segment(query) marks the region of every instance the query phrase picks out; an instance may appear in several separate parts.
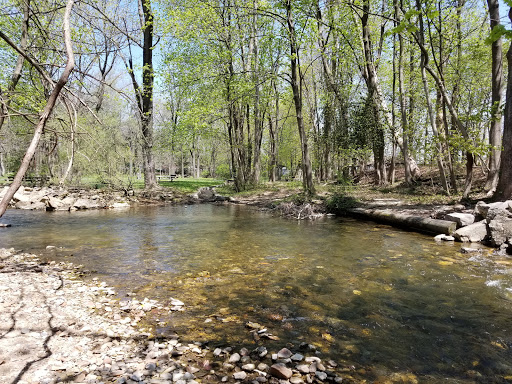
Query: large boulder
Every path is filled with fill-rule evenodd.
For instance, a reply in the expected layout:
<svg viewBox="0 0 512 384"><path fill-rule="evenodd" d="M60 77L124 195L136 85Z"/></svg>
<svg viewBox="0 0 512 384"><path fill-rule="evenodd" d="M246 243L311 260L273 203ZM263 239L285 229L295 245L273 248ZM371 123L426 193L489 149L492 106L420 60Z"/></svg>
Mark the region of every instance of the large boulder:
<svg viewBox="0 0 512 384"><path fill-rule="evenodd" d="M197 193L197 197L199 200L206 201L215 201L216 199L215 191L212 188L208 187L201 187Z"/></svg>
<svg viewBox="0 0 512 384"><path fill-rule="evenodd" d="M130 204L128 202L118 201L120 202L115 202L110 204L110 207L116 209L123 209L130 208Z"/></svg>
<svg viewBox="0 0 512 384"><path fill-rule="evenodd" d="M455 231L453 235L457 240L464 242L480 242L484 240L488 235L487 223L486 220L482 220L482 221L460 228Z"/></svg>
<svg viewBox="0 0 512 384"><path fill-rule="evenodd" d="M46 209L46 204L43 202L37 201L39 202L23 201L19 201L15 203L15 208L19 209L30 210L41 210Z"/></svg>
<svg viewBox="0 0 512 384"><path fill-rule="evenodd" d="M37 189L39 190L33 189L35 190L32 190L28 196L29 196L31 202L33 203L37 203L41 202L46 204L49 198L48 195L48 191L45 189Z"/></svg>
<svg viewBox="0 0 512 384"><path fill-rule="evenodd" d="M512 213L510 207L509 202L505 202L503 205L490 208L487 214L487 218L486 218L491 238L491 241L494 246L499 246L506 242L510 243L512 239Z"/></svg>
<svg viewBox="0 0 512 384"><path fill-rule="evenodd" d="M482 219L488 218L487 217L489 210L494 209L509 209L512 205L512 201L508 201L502 202L486 203L482 201L477 202L477 203L474 210L474 214Z"/></svg>
<svg viewBox="0 0 512 384"><path fill-rule="evenodd" d="M63 200L57 197L49 197L48 200L47 204L47 208L48 210L67 211L69 210L71 206L74 201L74 199L66 201Z"/></svg>
<svg viewBox="0 0 512 384"><path fill-rule="evenodd" d="M97 200L91 200L83 198L78 198L73 204L72 208L79 210L90 209L96 209L100 207Z"/></svg>
<svg viewBox="0 0 512 384"><path fill-rule="evenodd" d="M30 202L31 200L29 194L28 195L25 191L25 189L22 185L14 195L12 200L16 203L19 202Z"/></svg>
<svg viewBox="0 0 512 384"><path fill-rule="evenodd" d="M467 226L474 223L475 221L475 216L472 214L466 213L454 212L446 215L444 219L450 221L456 222L458 227L462 227Z"/></svg>

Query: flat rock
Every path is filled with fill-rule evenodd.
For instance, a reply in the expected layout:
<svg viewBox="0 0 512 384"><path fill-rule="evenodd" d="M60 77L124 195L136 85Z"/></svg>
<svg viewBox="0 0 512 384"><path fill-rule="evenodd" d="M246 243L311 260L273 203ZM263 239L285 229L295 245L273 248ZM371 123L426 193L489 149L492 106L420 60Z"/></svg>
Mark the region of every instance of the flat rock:
<svg viewBox="0 0 512 384"><path fill-rule="evenodd" d="M452 221L457 223L458 227L462 227L467 226L474 223L476 217L472 214L467 213L453 212L454 213L450 213L445 216L445 220Z"/></svg>
<svg viewBox="0 0 512 384"><path fill-rule="evenodd" d="M285 364L280 363L276 363L271 366L269 371L270 375L271 375L279 379L283 379L286 380L293 376L292 375L293 373L291 369L287 368Z"/></svg>
<svg viewBox="0 0 512 384"><path fill-rule="evenodd" d="M298 362L303 360L304 358L305 357L301 354L297 353L293 355L289 358L293 361L294 361Z"/></svg>
<svg viewBox="0 0 512 384"><path fill-rule="evenodd" d="M310 372L309 367L309 365L305 364L300 364L302 365L298 365L296 368L300 373L307 374Z"/></svg>
<svg viewBox="0 0 512 384"><path fill-rule="evenodd" d="M85 209L92 209L99 208L99 204L94 200L84 199L85 198L80 198L74 202L73 207L80 210Z"/></svg>

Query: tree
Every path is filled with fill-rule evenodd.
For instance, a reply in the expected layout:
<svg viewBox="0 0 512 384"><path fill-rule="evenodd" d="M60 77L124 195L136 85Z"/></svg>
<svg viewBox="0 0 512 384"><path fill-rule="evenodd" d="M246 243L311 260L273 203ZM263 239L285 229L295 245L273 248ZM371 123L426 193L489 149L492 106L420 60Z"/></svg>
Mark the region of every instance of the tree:
<svg viewBox="0 0 512 384"><path fill-rule="evenodd" d="M503 151L501 155L501 162L499 172L499 180L493 198L496 200L504 200L512 198L512 44L507 53L508 72L505 107L504 114L504 126L502 144L503 142ZM512 23L512 8L510 8L508 16Z"/></svg>
<svg viewBox="0 0 512 384"><path fill-rule="evenodd" d="M301 165L303 176L303 185L306 196L311 197L315 191L313 181L313 177L312 166L309 152L308 139L306 132L303 116L303 92L302 94L303 78L298 63L300 55L294 18L293 20L292 4L292 0L285 0L284 4L286 12L286 22L290 54L289 58L290 62L290 83L292 90L300 141L302 157Z"/></svg>
<svg viewBox="0 0 512 384"><path fill-rule="evenodd" d="M502 39L499 35L492 43L492 86L491 109L491 123L489 133L489 142L491 149L489 160L489 171L484 189L488 191L492 194L496 188L498 180L498 174L500 162L501 148L501 129L503 121L502 108L503 67L502 50ZM487 0L489 12L491 33L500 26L499 0Z"/></svg>
<svg viewBox="0 0 512 384"><path fill-rule="evenodd" d="M74 0L67 0L65 12L63 18L63 28L65 48L67 57L66 65L58 81L54 85L54 87L47 101L46 105L39 118L39 121L35 128L33 138L27 150L16 175L0 204L0 218L4 214L10 201L21 185L24 176L34 155L38 144L47 122L54 108L59 96L69 77L74 67L74 57L71 39L70 19L72 8L74 4ZM25 52L19 47L12 43L9 38L0 32L0 37L5 41L20 54L29 59ZM30 59L32 65L34 65L42 71L41 66Z"/></svg>

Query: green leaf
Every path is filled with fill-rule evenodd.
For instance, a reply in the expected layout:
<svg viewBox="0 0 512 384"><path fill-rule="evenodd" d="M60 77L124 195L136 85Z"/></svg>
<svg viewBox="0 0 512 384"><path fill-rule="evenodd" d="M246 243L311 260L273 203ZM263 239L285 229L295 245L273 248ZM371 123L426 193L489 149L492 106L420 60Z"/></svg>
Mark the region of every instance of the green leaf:
<svg viewBox="0 0 512 384"><path fill-rule="evenodd" d="M507 31L506 27L504 25L500 24L499 24L492 29L489 35L485 40L485 43L490 45L499 39L503 36L509 34L510 31Z"/></svg>

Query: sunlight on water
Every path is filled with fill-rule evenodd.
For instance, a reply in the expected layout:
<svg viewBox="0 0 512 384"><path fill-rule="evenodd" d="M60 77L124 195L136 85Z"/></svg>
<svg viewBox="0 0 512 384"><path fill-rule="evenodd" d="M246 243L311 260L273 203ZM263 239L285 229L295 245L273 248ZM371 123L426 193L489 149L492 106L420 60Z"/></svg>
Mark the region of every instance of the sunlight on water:
<svg viewBox="0 0 512 384"><path fill-rule="evenodd" d="M159 335L176 332L190 341L208 341L217 345L240 345L253 346L262 343L278 346L306 342L314 345L327 356L358 368L357 376L372 380L387 372L413 372L428 382L505 382L512 373L512 260L492 255L488 249L477 255L460 254L460 244L434 242L431 237L401 231L373 223L327 218L312 222L298 222L237 206L198 205L194 206L140 208L124 211L100 211L60 213L9 211L5 217L14 227L0 232L0 246L39 252L49 245L58 246L57 251L43 251L48 257L82 264L108 283L116 286L121 294L134 291L140 297L156 298L167 304L172 296L186 302L187 311L173 314L153 313ZM245 326L248 321L259 323L280 340L257 340Z"/></svg>

